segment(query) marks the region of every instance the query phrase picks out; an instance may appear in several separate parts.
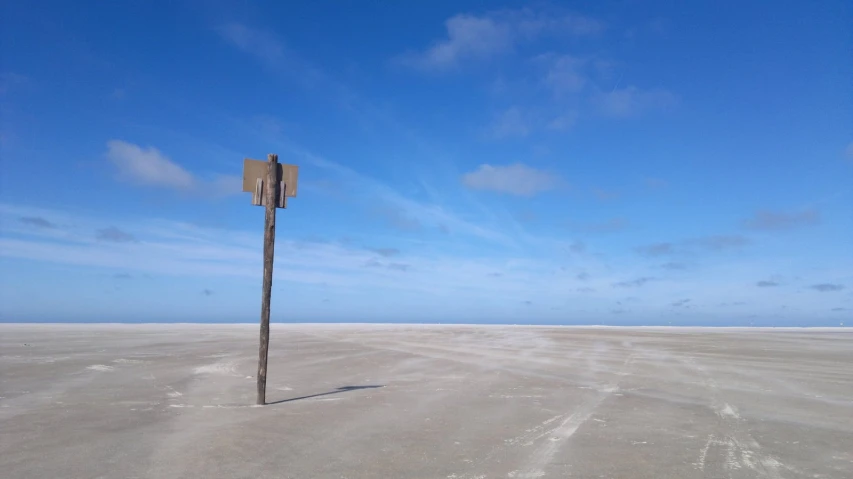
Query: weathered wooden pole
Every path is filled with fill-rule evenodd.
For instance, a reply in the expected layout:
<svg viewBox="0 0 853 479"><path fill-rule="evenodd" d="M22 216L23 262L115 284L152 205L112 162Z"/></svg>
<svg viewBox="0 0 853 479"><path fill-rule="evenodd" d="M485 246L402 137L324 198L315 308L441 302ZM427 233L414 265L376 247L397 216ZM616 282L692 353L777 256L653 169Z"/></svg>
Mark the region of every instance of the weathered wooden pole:
<svg viewBox="0 0 853 479"><path fill-rule="evenodd" d="M262 303L261 308L259 358L257 380L257 405L266 404L265 397L269 342L269 331L274 255L276 212L276 208L286 208L287 197L295 197L297 193L298 165L278 164L278 154L268 154L267 161L245 158L243 168L243 192L252 192L252 205L265 206L265 224L264 233Z"/></svg>
<svg viewBox="0 0 853 479"><path fill-rule="evenodd" d="M268 154L268 169L263 188L264 199L266 208L265 213L262 300L260 323L260 334L259 357L257 380L257 405L265 405L266 378L269 343L270 308L273 272L276 216L278 177L278 156L274 154Z"/></svg>

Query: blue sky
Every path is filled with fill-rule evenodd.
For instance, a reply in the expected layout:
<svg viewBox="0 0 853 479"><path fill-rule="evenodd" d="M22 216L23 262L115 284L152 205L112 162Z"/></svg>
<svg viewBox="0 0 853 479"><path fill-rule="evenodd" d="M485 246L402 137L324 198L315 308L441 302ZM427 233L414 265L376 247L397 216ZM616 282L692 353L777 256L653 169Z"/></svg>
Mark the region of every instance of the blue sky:
<svg viewBox="0 0 853 479"><path fill-rule="evenodd" d="M848 1L796 2L622 2L371 2L3 2L1 18L0 103L0 321L256 321L259 313L263 213L240 188L242 160L277 153L282 162L300 165L299 196L278 214L273 321L395 321L532 323L836 325L853 317L853 63L853 8Z"/></svg>

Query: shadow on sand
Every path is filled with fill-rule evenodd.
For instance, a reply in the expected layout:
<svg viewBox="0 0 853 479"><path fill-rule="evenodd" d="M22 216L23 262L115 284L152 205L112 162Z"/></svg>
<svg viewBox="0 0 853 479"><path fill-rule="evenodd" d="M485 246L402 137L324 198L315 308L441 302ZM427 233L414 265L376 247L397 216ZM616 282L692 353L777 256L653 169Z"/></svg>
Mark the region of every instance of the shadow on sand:
<svg viewBox="0 0 853 479"><path fill-rule="evenodd" d="M267 405L272 405L307 399L330 395L351 391L366 389L382 388L385 385L363 385L361 386L346 386L340 387L333 391L310 395L287 399L267 403Z"/></svg>

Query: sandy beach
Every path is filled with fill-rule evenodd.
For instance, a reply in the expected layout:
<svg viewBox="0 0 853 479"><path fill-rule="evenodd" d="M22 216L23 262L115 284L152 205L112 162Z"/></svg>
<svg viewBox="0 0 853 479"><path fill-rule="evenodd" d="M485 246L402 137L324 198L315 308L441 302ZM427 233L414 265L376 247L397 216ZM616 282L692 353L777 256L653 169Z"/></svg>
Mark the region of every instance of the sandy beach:
<svg viewBox="0 0 853 479"><path fill-rule="evenodd" d="M4 325L0 326L0 469L4 478L414 478L836 478L853 478L853 331L845 330L369 325L272 325L267 406L254 407L258 325Z"/></svg>

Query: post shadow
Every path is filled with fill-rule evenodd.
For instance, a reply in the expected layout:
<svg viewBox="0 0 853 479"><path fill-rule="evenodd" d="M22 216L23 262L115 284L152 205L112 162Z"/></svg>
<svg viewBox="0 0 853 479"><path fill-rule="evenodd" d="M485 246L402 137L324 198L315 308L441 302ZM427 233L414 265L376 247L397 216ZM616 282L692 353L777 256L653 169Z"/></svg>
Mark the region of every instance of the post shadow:
<svg viewBox="0 0 853 479"><path fill-rule="evenodd" d="M304 396L276 401L267 403L267 405L272 405L307 399L340 393L357 390L381 388L385 385L362 385L360 386L346 386L340 387L333 391Z"/></svg>

